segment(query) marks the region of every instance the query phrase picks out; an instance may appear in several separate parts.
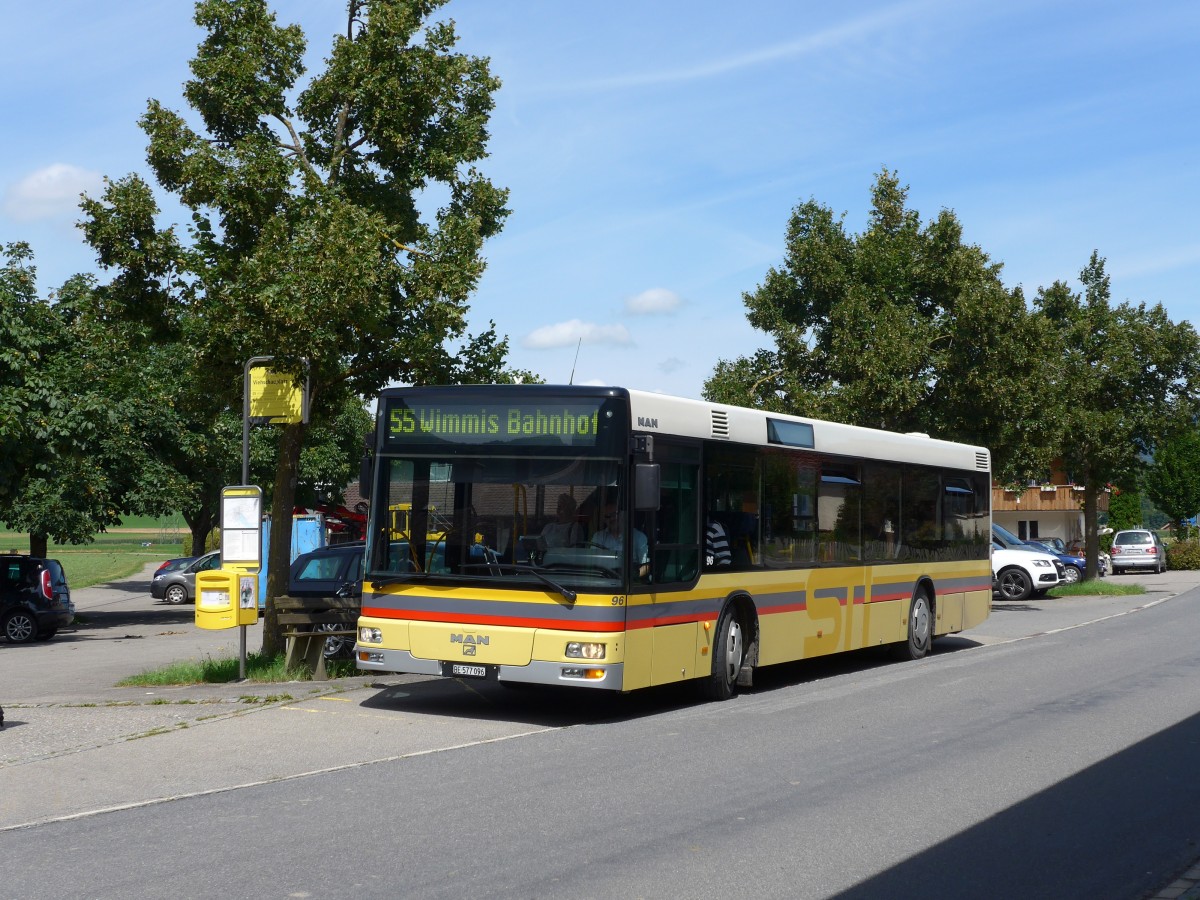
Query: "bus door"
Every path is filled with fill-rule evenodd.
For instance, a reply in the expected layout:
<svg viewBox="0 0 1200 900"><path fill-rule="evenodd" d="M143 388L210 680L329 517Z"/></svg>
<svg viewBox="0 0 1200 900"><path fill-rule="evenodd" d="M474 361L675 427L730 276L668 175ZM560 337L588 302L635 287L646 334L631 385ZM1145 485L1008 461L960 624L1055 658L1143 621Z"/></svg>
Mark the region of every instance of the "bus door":
<svg viewBox="0 0 1200 900"><path fill-rule="evenodd" d="M700 653L700 646L705 643L697 598L691 591L700 572L701 552L699 481L699 446L661 442L655 448L655 460L659 466L659 488L658 509L635 512L635 527L646 530L650 559L649 583L634 581L630 601L631 640L645 644L644 640L634 636L637 631L650 631L648 684L659 684L679 681L681 671L690 676L697 674L699 665L708 665L707 656ZM635 627L647 620L653 624L649 629ZM630 674L627 660L626 677Z"/></svg>
<svg viewBox="0 0 1200 900"><path fill-rule="evenodd" d="M863 634L867 593L867 570L864 566L862 536L862 477L857 462L824 460L820 464L816 503L816 565L809 576L807 585L808 633L805 639L805 658L864 646Z"/></svg>

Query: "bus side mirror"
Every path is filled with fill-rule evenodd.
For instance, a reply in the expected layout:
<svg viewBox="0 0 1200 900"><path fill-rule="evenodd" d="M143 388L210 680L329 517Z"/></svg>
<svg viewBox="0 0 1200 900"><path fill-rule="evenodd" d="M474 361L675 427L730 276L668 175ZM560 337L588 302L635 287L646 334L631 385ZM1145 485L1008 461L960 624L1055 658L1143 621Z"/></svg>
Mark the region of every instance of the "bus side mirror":
<svg viewBox="0 0 1200 900"><path fill-rule="evenodd" d="M366 498L370 496L372 469L372 456L365 451L360 461L359 482L359 488L360 496Z"/></svg>
<svg viewBox="0 0 1200 900"><path fill-rule="evenodd" d="M634 499L634 508L638 511L650 511L659 509L660 501L660 468L658 463L636 463L635 468Z"/></svg>

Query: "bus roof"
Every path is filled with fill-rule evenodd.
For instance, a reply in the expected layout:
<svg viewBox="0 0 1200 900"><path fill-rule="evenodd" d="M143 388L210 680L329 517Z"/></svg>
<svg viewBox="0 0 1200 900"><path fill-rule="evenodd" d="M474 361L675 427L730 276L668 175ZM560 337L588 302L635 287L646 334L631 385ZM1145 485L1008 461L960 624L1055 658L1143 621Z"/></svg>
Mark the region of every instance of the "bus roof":
<svg viewBox="0 0 1200 900"><path fill-rule="evenodd" d="M633 431L756 445L773 445L806 448L827 454L889 460L990 472L990 453L988 448L936 439L922 434L906 434L748 408L612 386L574 385L460 385L384 389L381 398L410 391L454 394L475 391L483 395L499 395L515 390L528 395L551 394L562 396L628 396Z"/></svg>
<svg viewBox="0 0 1200 900"><path fill-rule="evenodd" d="M926 435L906 434L815 419L640 391L629 390L633 429L653 433L659 432L712 440L726 440L737 443L806 447L828 454L893 460L990 472L990 453L987 448L931 438ZM807 426L810 443L801 442L806 430L793 430L773 424ZM800 440L789 439L789 433L799 436Z"/></svg>

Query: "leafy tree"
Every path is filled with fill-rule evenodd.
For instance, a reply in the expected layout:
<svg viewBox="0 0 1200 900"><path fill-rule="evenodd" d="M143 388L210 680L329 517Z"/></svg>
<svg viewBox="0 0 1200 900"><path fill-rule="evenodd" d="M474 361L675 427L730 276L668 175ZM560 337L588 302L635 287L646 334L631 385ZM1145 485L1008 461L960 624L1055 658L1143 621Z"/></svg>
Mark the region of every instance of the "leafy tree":
<svg viewBox="0 0 1200 900"><path fill-rule="evenodd" d="M23 484L29 472L45 454L44 444L51 436L49 399L52 395L43 368L43 358L52 350L59 335L59 322L48 305L38 300L32 250L25 243L14 243L4 246L0 252L0 403L0 510L10 503Z"/></svg>
<svg viewBox="0 0 1200 900"><path fill-rule="evenodd" d="M1055 391L1071 399L1063 414L1064 434L1062 456L1067 468L1083 486L1086 552L1089 576L1094 578L1098 546L1097 499L1106 484L1136 484L1151 449L1173 431L1193 421L1197 399L1200 341L1190 323L1172 323L1161 305L1123 303L1113 306L1104 260L1095 251L1080 275L1084 294L1076 294L1062 281L1040 290L1035 302L1057 342ZM1110 506L1109 519L1114 528L1133 523L1120 522Z"/></svg>
<svg viewBox="0 0 1200 900"><path fill-rule="evenodd" d="M998 479L1020 483L1047 465L1058 442L1058 402L1036 375L1057 352L1035 316L1029 315L1021 290L1007 291L999 280L1000 268L979 247L962 243L962 227L949 210L923 226L917 212L906 209L907 189L885 168L875 180L867 229L860 235L847 235L841 218L814 200L799 204L788 223L783 267L770 269L761 285L743 297L751 324L771 337L775 347L735 361L720 361L703 392L710 399L900 431L919 431L991 447Z"/></svg>
<svg viewBox="0 0 1200 900"><path fill-rule="evenodd" d="M1170 436L1156 447L1153 461L1146 473L1144 484L1150 497L1178 529L1181 536L1187 533L1185 522L1200 513L1200 433L1193 427Z"/></svg>
<svg viewBox="0 0 1200 900"><path fill-rule="evenodd" d="M1142 498L1136 487L1123 489L1114 487L1109 501L1108 526L1115 531L1139 526L1143 524L1142 507Z"/></svg>
<svg viewBox="0 0 1200 900"><path fill-rule="evenodd" d="M9 348L0 355L9 381L2 393L4 489L0 494L0 519L12 528L30 533L30 553L45 556L50 538L60 542L88 543L96 532L120 523L121 514L166 512L179 483L173 472L158 464L149 450L158 426L150 394L133 361L127 360L119 334L111 333L97 321L90 279L76 275L51 300L38 300L28 248L13 248L0 283L0 343ZM7 315L16 310L16 321Z"/></svg>
<svg viewBox="0 0 1200 900"><path fill-rule="evenodd" d="M200 0L195 21L205 32L183 92L201 128L154 100L140 122L150 141L147 159L160 185L192 212L189 241L154 224L159 212L149 186L135 175L109 183L101 199L87 202L85 231L103 264L120 270L107 295L111 310L192 347L196 390L230 408L239 408L241 366L250 356L273 355L273 369L309 379L314 420L329 419L346 393L370 397L390 381L439 383L502 379L507 345L491 327L474 336L467 334L467 299L483 271L482 243L503 225L506 195L473 167L486 156L487 122L497 85L486 60L456 53L453 23L429 18L445 0L350 0L345 31L334 38L324 69L302 85L305 39L298 26L280 26L263 0ZM272 598L284 591L296 477L310 427L300 424L282 427L272 493L273 519L288 526L272 530L264 652L277 650L278 634Z"/></svg>

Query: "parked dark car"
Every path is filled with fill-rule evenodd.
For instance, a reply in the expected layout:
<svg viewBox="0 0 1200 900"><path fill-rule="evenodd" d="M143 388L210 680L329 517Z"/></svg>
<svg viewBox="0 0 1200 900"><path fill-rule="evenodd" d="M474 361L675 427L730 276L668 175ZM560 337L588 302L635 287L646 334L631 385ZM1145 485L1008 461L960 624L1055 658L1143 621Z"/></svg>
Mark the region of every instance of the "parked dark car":
<svg viewBox="0 0 1200 900"><path fill-rule="evenodd" d="M74 609L65 572L57 560L13 554L0 556L0 625L7 640L13 643L26 643L36 640L47 640L55 635L60 628L70 625L74 617Z"/></svg>
<svg viewBox="0 0 1200 900"><path fill-rule="evenodd" d="M298 556L289 570L288 594L293 597L310 598L335 597L356 599L361 605L364 545L361 541L318 548ZM352 655L355 639L347 635L333 635L326 639L324 654L326 659L347 658ZM339 630L337 625L317 626L318 630Z"/></svg>
<svg viewBox="0 0 1200 900"><path fill-rule="evenodd" d="M1041 540L1026 541L1026 546L1035 551L1048 553L1058 558L1063 566L1063 581L1068 584L1072 584L1081 581L1086 570L1086 561L1084 557L1069 553Z"/></svg>
<svg viewBox="0 0 1200 900"><path fill-rule="evenodd" d="M171 560L154 574L151 584L151 594L154 599L163 600L172 604L181 604L195 599L195 580L197 572L219 569L221 564L220 551L213 551L184 564L172 567L168 565L177 561Z"/></svg>
<svg viewBox="0 0 1200 900"><path fill-rule="evenodd" d="M166 560L159 565L155 571L154 576L156 576L182 568L194 561L198 558L194 556L185 556L187 557L174 558Z"/></svg>

